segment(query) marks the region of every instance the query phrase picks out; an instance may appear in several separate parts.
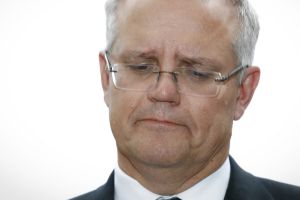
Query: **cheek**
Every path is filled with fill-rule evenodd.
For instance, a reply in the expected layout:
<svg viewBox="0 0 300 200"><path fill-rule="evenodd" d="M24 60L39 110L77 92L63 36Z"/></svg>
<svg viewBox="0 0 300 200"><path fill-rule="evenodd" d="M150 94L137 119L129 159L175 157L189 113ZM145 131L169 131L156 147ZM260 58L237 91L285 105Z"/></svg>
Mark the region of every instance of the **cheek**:
<svg viewBox="0 0 300 200"><path fill-rule="evenodd" d="M233 119L232 116L233 104L229 100L213 99L208 99L205 101L203 101L197 105L194 103L189 105L193 105L192 114L193 122L193 126L192 133L194 138L191 144L193 148L197 148L202 145L207 146L213 146L217 145L225 138L231 135L231 131Z"/></svg>
<svg viewBox="0 0 300 200"><path fill-rule="evenodd" d="M125 134L130 131L129 130L132 125L133 122L130 121L131 115L132 115L139 104L143 97L142 93L131 93L129 92L116 89L112 89L110 99L111 99L110 104L109 110L110 114L110 123L112 131L118 143L118 141L122 141L127 140L131 133Z"/></svg>

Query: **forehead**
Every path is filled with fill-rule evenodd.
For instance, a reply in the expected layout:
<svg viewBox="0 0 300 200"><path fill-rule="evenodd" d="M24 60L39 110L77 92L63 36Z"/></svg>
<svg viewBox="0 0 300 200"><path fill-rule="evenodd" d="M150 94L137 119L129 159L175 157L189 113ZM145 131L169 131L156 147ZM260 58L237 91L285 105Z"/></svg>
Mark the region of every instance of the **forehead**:
<svg viewBox="0 0 300 200"><path fill-rule="evenodd" d="M120 5L118 11L118 32L115 49L121 53L126 50L142 50L161 51L157 54L174 54L179 51L182 54L191 54L191 56L202 54L226 54L232 54L231 47L231 42L235 34L236 19L233 7L225 0L147 0L124 0Z"/></svg>

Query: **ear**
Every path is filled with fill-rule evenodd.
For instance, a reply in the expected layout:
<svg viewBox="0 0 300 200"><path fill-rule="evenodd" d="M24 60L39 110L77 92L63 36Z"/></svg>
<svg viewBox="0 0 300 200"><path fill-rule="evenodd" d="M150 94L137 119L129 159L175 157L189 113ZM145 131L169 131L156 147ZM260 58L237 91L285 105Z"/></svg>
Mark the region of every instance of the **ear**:
<svg viewBox="0 0 300 200"><path fill-rule="evenodd" d="M107 106L109 107L109 101L110 103L109 94L109 83L110 85L109 73L107 69L107 65L105 57L103 52L100 52L99 55L100 72L101 76L101 80L104 97L104 100Z"/></svg>
<svg viewBox="0 0 300 200"><path fill-rule="evenodd" d="M237 98L237 102L234 115L234 120L239 120L242 116L244 112L249 104L254 94L256 88L259 82L260 74L260 69L257 67L249 67L245 72L244 77L241 84L239 88L239 94Z"/></svg>

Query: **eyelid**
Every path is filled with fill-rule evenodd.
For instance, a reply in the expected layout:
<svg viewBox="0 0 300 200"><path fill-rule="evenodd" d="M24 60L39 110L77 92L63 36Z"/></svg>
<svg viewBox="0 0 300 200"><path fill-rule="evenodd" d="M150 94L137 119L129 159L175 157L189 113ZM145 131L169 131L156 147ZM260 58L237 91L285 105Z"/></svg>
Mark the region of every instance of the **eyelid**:
<svg viewBox="0 0 300 200"><path fill-rule="evenodd" d="M141 61L135 60L136 61L124 62L122 63L125 65L132 65L136 66L140 65L147 66L145 65L149 66L153 66L158 65L156 63L152 62L144 61L146 60Z"/></svg>
<svg viewBox="0 0 300 200"><path fill-rule="evenodd" d="M182 68L182 70L187 70L193 72L199 73L205 75L211 75L216 73L216 72L208 70L198 69L188 68L184 67L186 68Z"/></svg>
<svg viewBox="0 0 300 200"><path fill-rule="evenodd" d="M123 63L126 64L150 64L154 65L152 64L157 64L157 60L153 58L149 57L151 58L139 57L127 57L123 59Z"/></svg>
<svg viewBox="0 0 300 200"><path fill-rule="evenodd" d="M207 71L218 72L219 68L218 66L211 64L213 63L199 62L188 60L184 60L181 64L181 66L184 66L193 68L198 69L202 71Z"/></svg>
<svg viewBox="0 0 300 200"><path fill-rule="evenodd" d="M160 67L155 64L143 63L135 63L137 64L133 63L127 63L124 65L131 66L142 66L153 67L151 68L155 69Z"/></svg>
<svg viewBox="0 0 300 200"><path fill-rule="evenodd" d="M190 69L195 71L208 73L213 72L213 73L216 72L213 67L202 65L204 66L198 66L195 65L191 66L183 66L179 68L186 69Z"/></svg>
<svg viewBox="0 0 300 200"><path fill-rule="evenodd" d="M152 71L160 71L160 67L159 66L155 64L144 63L140 63L138 64L124 64L124 66L128 66L131 67L129 66L135 67L139 67L139 66L143 67L147 67L149 69L151 68Z"/></svg>
<svg viewBox="0 0 300 200"><path fill-rule="evenodd" d="M128 63L128 65L151 65L151 66L155 65L155 64L143 62L139 63Z"/></svg>

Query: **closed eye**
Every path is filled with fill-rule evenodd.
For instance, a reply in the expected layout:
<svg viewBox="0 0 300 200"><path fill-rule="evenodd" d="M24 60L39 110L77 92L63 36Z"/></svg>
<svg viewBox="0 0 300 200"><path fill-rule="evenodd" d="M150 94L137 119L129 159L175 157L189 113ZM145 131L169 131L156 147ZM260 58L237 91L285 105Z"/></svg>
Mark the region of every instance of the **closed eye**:
<svg viewBox="0 0 300 200"><path fill-rule="evenodd" d="M127 70L129 70L133 72L142 73L148 73L153 71L154 67L153 65L145 64L129 64L125 66Z"/></svg>
<svg viewBox="0 0 300 200"><path fill-rule="evenodd" d="M206 80L211 78L211 74L207 72L203 71L201 71L190 69L186 69L186 75L190 77L189 78L193 79L202 80Z"/></svg>

